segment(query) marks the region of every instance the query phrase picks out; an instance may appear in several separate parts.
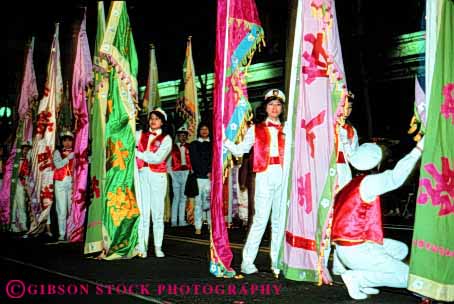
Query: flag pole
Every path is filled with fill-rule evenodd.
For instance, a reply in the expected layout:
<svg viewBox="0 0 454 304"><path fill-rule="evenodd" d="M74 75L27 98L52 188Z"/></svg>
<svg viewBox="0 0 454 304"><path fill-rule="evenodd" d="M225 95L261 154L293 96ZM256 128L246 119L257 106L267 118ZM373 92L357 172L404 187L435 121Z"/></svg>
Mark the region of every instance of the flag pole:
<svg viewBox="0 0 454 304"><path fill-rule="evenodd" d="M227 11L226 15L225 36L224 50L223 67L222 85L221 106L221 115L222 119L221 124L222 128L221 133L222 131L221 135L222 137L225 131L224 120L224 113L225 95L225 91L226 75L227 71L226 70L227 64L228 40L229 33L228 28L230 9L230 0L227 0ZM221 157L219 161L221 162L221 168L223 168L223 159L222 154L223 156L222 149L221 150Z"/></svg>

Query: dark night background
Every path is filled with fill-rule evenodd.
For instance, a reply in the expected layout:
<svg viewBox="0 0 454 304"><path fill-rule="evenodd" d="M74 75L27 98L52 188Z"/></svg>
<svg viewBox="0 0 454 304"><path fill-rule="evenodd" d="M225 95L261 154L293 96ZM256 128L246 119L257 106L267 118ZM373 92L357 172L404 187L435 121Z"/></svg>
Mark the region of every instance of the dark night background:
<svg viewBox="0 0 454 304"><path fill-rule="evenodd" d="M393 49L393 38L401 34L420 31L424 1L420 0L407 1L385 0L378 1L356 0L335 0L345 68L349 88L356 96L351 120L362 137L384 137L396 139L409 139L406 130L413 112L414 90L414 79L410 72L398 79L390 79L387 54ZM139 85L144 85L148 71L148 43L155 43L160 82L181 78L187 36L192 35L193 58L197 74L213 72L215 42L216 0L198 0L194 1L154 1L128 1L128 9L139 59ZM1 103L13 106L19 87L23 67L25 43L32 35L36 36L34 61L38 84L38 90L41 98L46 74L46 69L55 22L60 22L60 42L63 79L70 82L73 27L80 21L83 6L87 6L87 30L92 54L95 39L97 7L96 1L17 1L8 3L9 7L3 11L2 22L8 33L2 36L4 50L1 61L7 63L7 73L2 73ZM291 0L272 1L268 0L255 0L265 32L267 47L255 55L252 63L269 61L279 59L285 61L287 41ZM104 1L106 19L111 1ZM369 103L371 118L367 118Z"/></svg>

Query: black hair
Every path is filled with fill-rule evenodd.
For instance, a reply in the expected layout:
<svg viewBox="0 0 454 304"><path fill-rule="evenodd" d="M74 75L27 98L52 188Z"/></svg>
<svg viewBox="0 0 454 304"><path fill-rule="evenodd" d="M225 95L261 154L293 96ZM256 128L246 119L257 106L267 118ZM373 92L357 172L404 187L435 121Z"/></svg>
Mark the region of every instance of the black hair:
<svg viewBox="0 0 454 304"><path fill-rule="evenodd" d="M163 135L171 135L172 133L172 131L171 126L168 125L166 120L164 114L159 111L155 110L154 110L150 112L148 116L148 123L150 119L152 114L154 114L160 119L162 123L161 130ZM150 126L148 124L147 130Z"/></svg>
<svg viewBox="0 0 454 304"><path fill-rule="evenodd" d="M282 111L280 115L279 114L279 119L283 124L285 115L284 110L284 104L281 99L276 96L270 96L256 108L256 111L254 119L254 123L260 123L265 121L268 115L266 111L266 107L269 102L276 100L280 101L282 105Z"/></svg>
<svg viewBox="0 0 454 304"><path fill-rule="evenodd" d="M212 134L210 125L206 122L200 122L197 128L197 137L201 136L200 135L200 131L202 127L207 127L209 130L209 134L210 140Z"/></svg>
<svg viewBox="0 0 454 304"><path fill-rule="evenodd" d="M148 122L150 119L152 114L154 114L161 119L162 123L165 124L166 124L167 121L165 116L164 115L164 114L159 111L155 110L154 110L150 112L148 116Z"/></svg>
<svg viewBox="0 0 454 304"><path fill-rule="evenodd" d="M74 138L71 136L65 135L60 138L61 142L65 141L67 139L72 139L70 140L74 141Z"/></svg>

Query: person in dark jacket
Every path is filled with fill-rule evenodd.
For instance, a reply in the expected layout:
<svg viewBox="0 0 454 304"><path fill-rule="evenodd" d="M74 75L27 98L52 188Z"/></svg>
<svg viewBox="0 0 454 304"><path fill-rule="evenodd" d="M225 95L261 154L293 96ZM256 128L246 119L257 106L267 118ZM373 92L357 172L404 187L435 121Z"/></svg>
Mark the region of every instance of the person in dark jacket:
<svg viewBox="0 0 454 304"><path fill-rule="evenodd" d="M212 159L212 144L210 140L210 131L209 126L205 123L200 123L197 130L198 138L191 143L189 148L190 152L190 159L192 170L195 174L197 179L198 192L200 193L195 197L194 218L195 234L201 234L203 214L206 212L206 216L209 226L211 223L209 210L210 206L210 193L211 187L210 182Z"/></svg>

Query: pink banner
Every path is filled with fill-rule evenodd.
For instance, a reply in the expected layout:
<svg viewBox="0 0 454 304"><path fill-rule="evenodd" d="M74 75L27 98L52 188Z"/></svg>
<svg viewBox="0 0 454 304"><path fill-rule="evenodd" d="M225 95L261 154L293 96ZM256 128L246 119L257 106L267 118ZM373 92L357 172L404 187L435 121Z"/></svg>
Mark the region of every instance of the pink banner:
<svg viewBox="0 0 454 304"><path fill-rule="evenodd" d="M36 79L33 61L34 41L34 37L32 37L30 44L27 48L27 52L20 95L18 108L19 124L16 135L16 139L7 160L0 192L0 223L9 225L10 221L11 202L13 198L11 196L11 190L12 178L18 178L13 176L13 166L15 162L18 164L19 160L16 156L16 144L20 145L27 140L30 144L32 140L33 124L31 115L27 115L31 106L30 103L37 99L38 95Z"/></svg>
<svg viewBox="0 0 454 304"><path fill-rule="evenodd" d="M231 121L233 114L239 103L239 99L244 95L243 99L247 98L246 86L239 80L243 79L242 67L248 64L257 46L261 41L263 37L255 1L251 0L244 1L236 0L217 0L217 11L215 67L215 78L213 116L213 157L211 187L211 214L212 220L211 239L212 243L210 272L217 276L231 277L235 273L231 267L231 262L233 257L230 247L223 211L223 170L222 131ZM239 125L236 130L244 129L247 116L243 114L238 119ZM236 91L237 98L233 95Z"/></svg>
<svg viewBox="0 0 454 304"><path fill-rule="evenodd" d="M38 98L38 93L35 73L33 61L34 41L34 37L33 37L30 44L27 55L27 59L26 59L24 75L22 83L21 92L18 110L19 119L24 122L23 132L22 137L22 141L27 141L31 143L32 139L33 127L32 115L27 115L31 107L30 103Z"/></svg>
<svg viewBox="0 0 454 304"><path fill-rule="evenodd" d="M334 149L336 113L344 103L347 92L344 76L341 48L338 34L334 0L305 0L300 3L302 7L296 21L301 29L300 36L295 38L299 45L298 57L293 60L299 63L298 70L299 76L295 80L296 91L294 105L289 111L293 116L295 128L290 136L294 143L293 162L290 166L289 205L287 224L284 240L284 273L287 278L295 280L322 282L322 275L329 275L324 268L323 253L327 245L326 232L330 207L333 201L334 179L336 172L334 164Z"/></svg>
<svg viewBox="0 0 454 304"><path fill-rule="evenodd" d="M0 190L0 224L5 225L9 225L10 223L11 205L10 201L11 187L11 181L14 161L16 154L16 149L15 143L9 155L4 168L3 177L3 181Z"/></svg>
<svg viewBox="0 0 454 304"><path fill-rule="evenodd" d="M75 156L74 160L73 183L72 204L70 214L67 223L68 239L72 242L82 241L84 236L84 225L86 213L86 195L88 172L88 161L89 129L86 91L89 84L93 80L92 64L90 56L89 45L86 30L86 14L85 12L81 25L78 38L75 63L74 66L72 88L72 102L75 119L75 135L74 152Z"/></svg>

